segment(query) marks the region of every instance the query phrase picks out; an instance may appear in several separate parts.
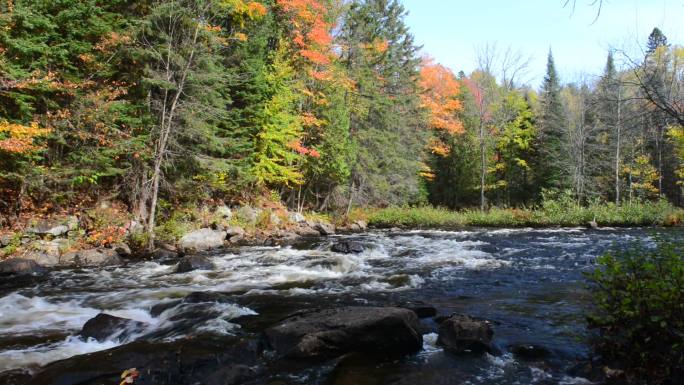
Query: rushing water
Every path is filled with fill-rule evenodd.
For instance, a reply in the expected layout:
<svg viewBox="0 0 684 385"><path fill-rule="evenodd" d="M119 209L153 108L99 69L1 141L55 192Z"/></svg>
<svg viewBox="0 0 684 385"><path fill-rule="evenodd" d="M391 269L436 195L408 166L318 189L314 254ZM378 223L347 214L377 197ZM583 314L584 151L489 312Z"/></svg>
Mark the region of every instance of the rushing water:
<svg viewBox="0 0 684 385"><path fill-rule="evenodd" d="M568 369L589 354L584 338L584 312L588 300L582 273L595 268L595 258L613 246L651 236L648 230L521 229L499 230L378 232L316 240L292 247L247 247L211 255L217 270L174 274L174 261L132 263L123 267L53 271L47 279L33 286L0 293L0 371L21 368L33 370L53 361L117 346L139 338L165 340L202 333L222 335L242 332L234 319L247 315L263 316L267 326L270 313L281 315L303 307L327 307L346 304L389 305L420 301L436 306L440 314L463 313L492 320L499 354L482 357L458 357L445 353L435 346L434 321L424 321L426 329L424 349L417 355L389 363L361 362L335 368L325 365L288 374L288 383L427 384L449 383L454 384L583 384L589 381L568 374ZM150 326L136 335L99 342L74 336L86 321L102 311L113 315L146 322ZM180 303L176 300L191 293L207 291L230 293L233 303ZM351 238L367 245L364 253L347 255L330 252L330 245L341 238ZM510 348L520 344L540 346L549 351L544 359L528 361L513 356Z"/></svg>

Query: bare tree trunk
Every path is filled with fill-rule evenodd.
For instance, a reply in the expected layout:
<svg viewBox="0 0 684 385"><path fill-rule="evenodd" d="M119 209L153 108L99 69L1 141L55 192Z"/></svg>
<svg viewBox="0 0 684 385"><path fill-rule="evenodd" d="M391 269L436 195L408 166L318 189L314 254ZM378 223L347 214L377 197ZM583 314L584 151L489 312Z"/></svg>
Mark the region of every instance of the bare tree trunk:
<svg viewBox="0 0 684 385"><path fill-rule="evenodd" d="M481 115L479 131L480 142L481 162L480 188L480 210L483 211L485 210L485 189L486 167L486 159L484 133L484 124L482 115Z"/></svg>
<svg viewBox="0 0 684 385"><path fill-rule="evenodd" d="M166 157L169 139L174 123L174 119L180 97L183 93L187 76L193 63L195 51L200 29L200 23L197 22L193 36L192 46L186 64L181 73L181 77L167 113L166 105L168 97L168 90L164 90L164 100L160 125L160 136L156 146L153 172L151 184L151 197L147 227L148 241L148 249L154 250L155 231L154 233L155 224L156 208L158 200L159 187L161 178L161 171L163 162ZM173 36L172 32L167 49L166 73L167 81L171 81L173 76L170 66L172 51L172 47L171 43Z"/></svg>
<svg viewBox="0 0 684 385"><path fill-rule="evenodd" d="M621 131L621 84L618 84L617 116L616 129L616 135L617 133L616 142L615 173L615 194L616 192L615 202L618 206L620 203L620 179L619 175L620 173ZM630 194L630 201L631 199L631 192Z"/></svg>

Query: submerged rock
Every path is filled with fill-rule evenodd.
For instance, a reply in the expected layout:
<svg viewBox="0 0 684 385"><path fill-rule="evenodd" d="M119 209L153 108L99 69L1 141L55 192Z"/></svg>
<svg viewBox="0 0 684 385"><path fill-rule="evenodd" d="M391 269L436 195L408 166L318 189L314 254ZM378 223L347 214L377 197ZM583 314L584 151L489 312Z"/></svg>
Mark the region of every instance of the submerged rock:
<svg viewBox="0 0 684 385"><path fill-rule="evenodd" d="M123 262L116 250L110 249L97 248L95 249L89 249L66 253L59 258L59 265L88 267L95 266L110 266L123 264Z"/></svg>
<svg viewBox="0 0 684 385"><path fill-rule="evenodd" d="M23 385L27 383L31 379L31 375L29 371L22 369L17 369L1 372L0 373L0 384L7 385Z"/></svg>
<svg viewBox="0 0 684 385"><path fill-rule="evenodd" d="M206 251L219 248L223 246L227 235L225 231L215 230L205 228L203 229L193 231L183 236L180 241L180 248L186 252L197 252Z"/></svg>
<svg viewBox="0 0 684 385"><path fill-rule="evenodd" d="M481 353L490 352L493 350L492 343L493 331L487 321L477 320L464 315L453 315L441 323L439 330L439 334L437 344L450 352L458 354L469 353Z"/></svg>
<svg viewBox="0 0 684 385"><path fill-rule="evenodd" d="M100 313L95 317L87 321L84 325L79 335L85 338L93 338L99 341L104 341L111 338L125 339L127 337L143 330L148 324L146 323L118 317L103 313Z"/></svg>
<svg viewBox="0 0 684 385"><path fill-rule="evenodd" d="M414 353L422 348L422 337L417 316L411 310L388 307L344 307L336 309L322 310L292 316L269 328L263 334L267 346L279 356L294 359L327 359L337 357L350 352L357 352L388 356L397 356Z"/></svg>
<svg viewBox="0 0 684 385"><path fill-rule="evenodd" d="M139 377L135 380L135 385L183 385L192 384L215 385L238 385L251 378L259 371L256 343L231 337L219 337L213 336L209 338L186 338L170 342L135 342L111 349L73 357L50 364L44 367L27 382L30 385L52 385L81 384L85 385L116 384L121 382L120 373L135 367L139 373Z"/></svg>
<svg viewBox="0 0 684 385"><path fill-rule="evenodd" d="M178 264L176 269L176 273L184 273L196 270L213 270L215 266L214 265L209 258L202 256L194 255L184 257Z"/></svg>
<svg viewBox="0 0 684 385"><path fill-rule="evenodd" d="M346 254L355 254L362 253L365 249L364 245L358 242L345 240L346 241L341 241L334 244L330 249L334 252Z"/></svg>
<svg viewBox="0 0 684 385"><path fill-rule="evenodd" d="M549 350L542 346L529 344L510 345L509 349L516 357L520 359L533 361L543 359L549 356L550 354Z"/></svg>

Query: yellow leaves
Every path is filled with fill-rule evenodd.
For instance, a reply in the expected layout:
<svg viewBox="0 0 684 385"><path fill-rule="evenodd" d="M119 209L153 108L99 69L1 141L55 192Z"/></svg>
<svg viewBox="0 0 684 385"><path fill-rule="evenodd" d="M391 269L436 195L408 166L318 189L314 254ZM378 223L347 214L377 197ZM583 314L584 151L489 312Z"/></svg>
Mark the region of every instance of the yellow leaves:
<svg viewBox="0 0 684 385"><path fill-rule="evenodd" d="M136 368L132 368L126 370L122 373L120 378L122 379L120 385L125 385L134 384L136 379L138 378L140 374L138 370Z"/></svg>
<svg viewBox="0 0 684 385"><path fill-rule="evenodd" d="M266 7L262 4L256 1L246 2L242 0L222 0L217 3L219 7L223 8L237 16L241 16L246 17L250 19L257 19L262 17L266 15L268 11Z"/></svg>
<svg viewBox="0 0 684 385"><path fill-rule="evenodd" d="M244 42L248 40L248 38L246 34L242 33L236 33L235 35L234 33L234 38L239 41Z"/></svg>
<svg viewBox="0 0 684 385"><path fill-rule="evenodd" d="M451 151L449 147L441 141L435 139L430 143L429 147L430 151L434 154L443 157L445 157L449 155Z"/></svg>
<svg viewBox="0 0 684 385"><path fill-rule="evenodd" d="M39 127L38 123L34 122L27 126L19 124L9 123L3 120L0 124L0 135L5 136L5 139L0 139L0 151L18 154L24 154L41 149L33 143L35 138L47 135L52 130Z"/></svg>
<svg viewBox="0 0 684 385"><path fill-rule="evenodd" d="M421 164L421 170L419 173L419 175L429 181L431 181L435 179L436 175L432 169L426 164Z"/></svg>

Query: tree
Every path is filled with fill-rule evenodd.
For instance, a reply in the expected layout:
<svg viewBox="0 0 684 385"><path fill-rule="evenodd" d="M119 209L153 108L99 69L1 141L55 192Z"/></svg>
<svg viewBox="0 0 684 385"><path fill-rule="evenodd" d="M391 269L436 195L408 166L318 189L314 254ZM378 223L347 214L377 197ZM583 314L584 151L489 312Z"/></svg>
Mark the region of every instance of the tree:
<svg viewBox="0 0 684 385"><path fill-rule="evenodd" d="M541 102L539 114L537 140L535 144L536 158L534 165L536 176L536 184L539 192L544 189L550 189L561 190L568 187L569 156L566 145L567 141L567 119L561 97L561 86L551 51L549 51L547 66L547 72L543 82L540 98Z"/></svg>
<svg viewBox="0 0 684 385"><path fill-rule="evenodd" d="M418 84L420 60L417 55L418 48L404 21L406 11L397 0L366 0L353 2L345 18L345 22L340 41L346 51L342 59L354 85L348 96L348 102L350 106L350 131L358 152L352 168L349 190L348 209L355 203L382 205L414 203L425 199L425 192L419 175L423 166L422 158L427 142L427 132L425 128L425 112L421 107Z"/></svg>
<svg viewBox="0 0 684 385"><path fill-rule="evenodd" d="M153 121L150 136L154 144L150 170L142 175L138 216L146 221L150 248L154 247L154 233L159 190L164 170L173 154L175 145L214 124L213 119L227 109L228 102L221 94L221 86L225 81L220 53L221 47L229 43L231 39L242 40L242 36L225 32L221 26L211 23L222 20L232 22L244 17L251 18L263 16L266 10L257 3L244 3L240 1L216 2L209 0L177 0L156 3L146 20L138 39L147 68L142 83L148 92L149 108ZM193 149L185 147L177 147L187 151ZM225 19L232 14L235 19Z"/></svg>

